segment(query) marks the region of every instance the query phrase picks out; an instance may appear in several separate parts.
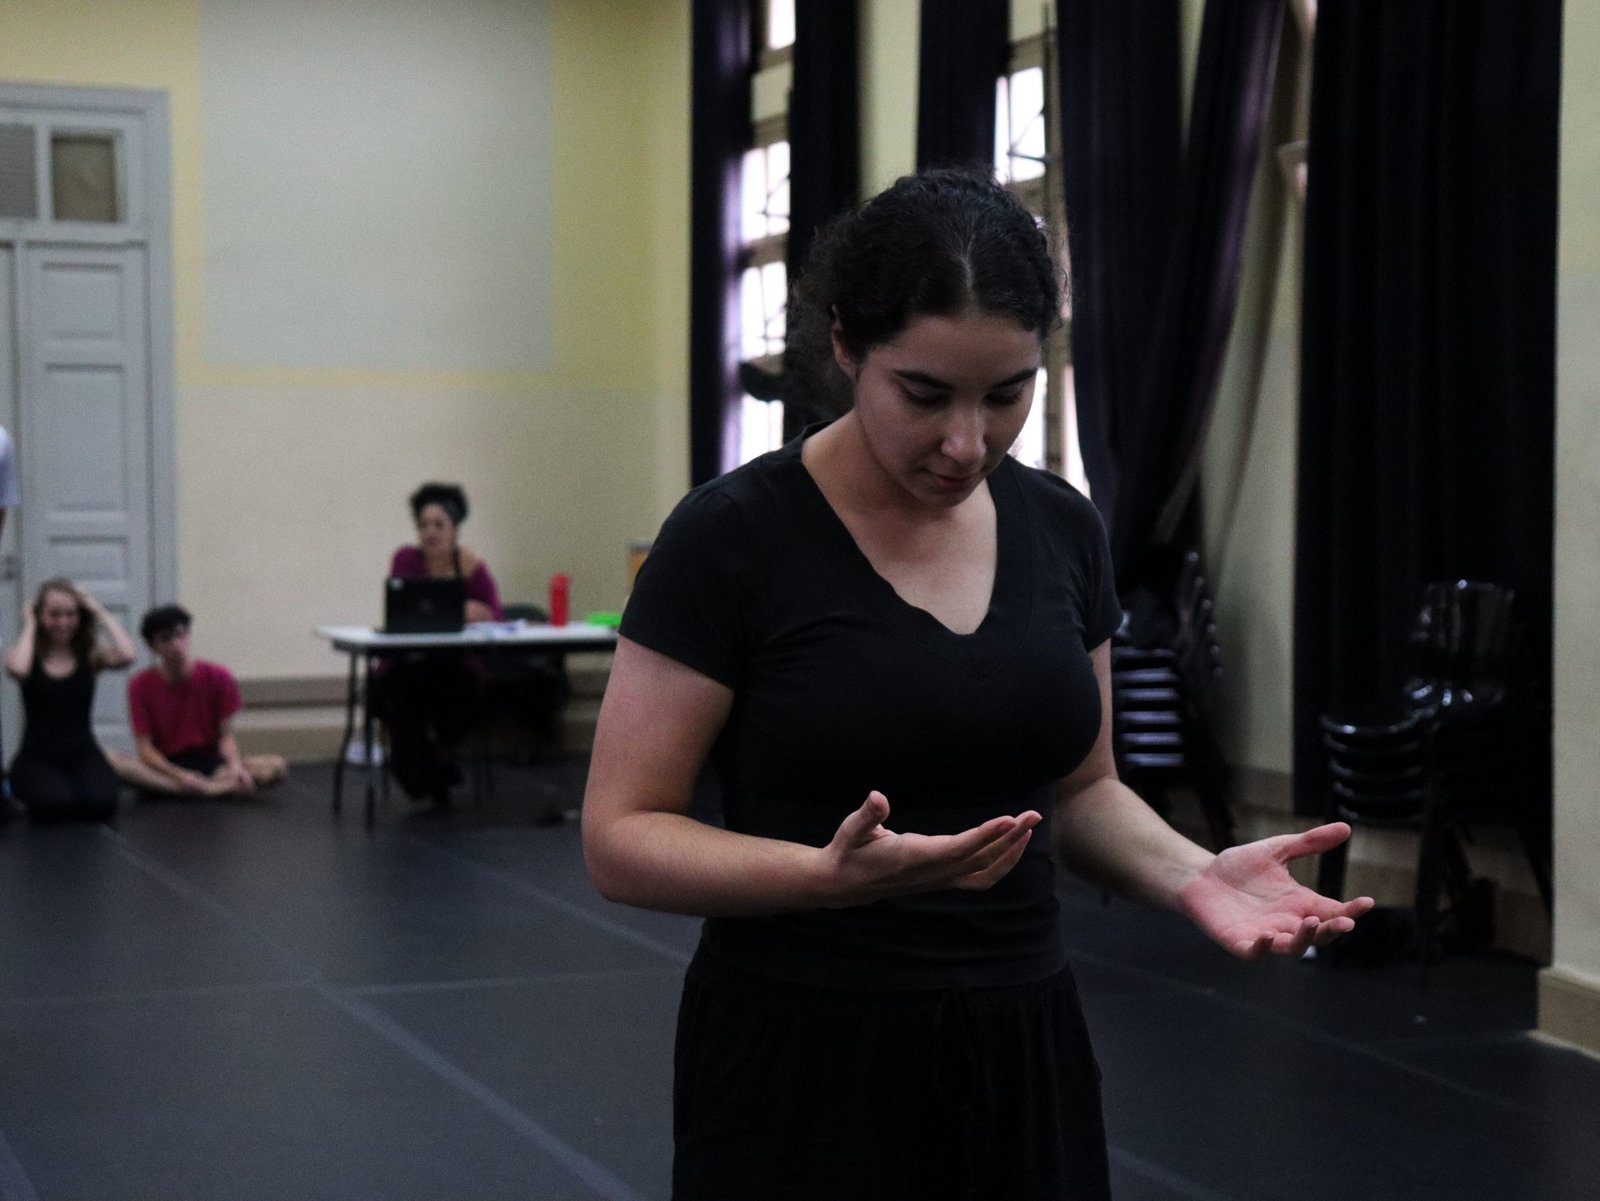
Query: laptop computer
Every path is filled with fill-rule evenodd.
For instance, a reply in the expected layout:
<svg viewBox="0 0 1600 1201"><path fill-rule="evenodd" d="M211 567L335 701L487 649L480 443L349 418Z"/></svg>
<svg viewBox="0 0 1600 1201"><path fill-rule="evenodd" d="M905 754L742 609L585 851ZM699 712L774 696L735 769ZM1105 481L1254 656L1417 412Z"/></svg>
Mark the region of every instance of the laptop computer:
<svg viewBox="0 0 1600 1201"><path fill-rule="evenodd" d="M465 624L466 587L464 580L457 578L391 577L385 583L385 617L383 633L396 634L453 633L461 631Z"/></svg>

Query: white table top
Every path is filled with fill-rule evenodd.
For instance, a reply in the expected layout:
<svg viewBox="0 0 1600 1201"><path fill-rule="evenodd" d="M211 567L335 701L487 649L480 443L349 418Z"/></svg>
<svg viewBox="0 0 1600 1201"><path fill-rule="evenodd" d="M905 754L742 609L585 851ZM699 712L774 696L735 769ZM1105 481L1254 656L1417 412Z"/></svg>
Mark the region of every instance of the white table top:
<svg viewBox="0 0 1600 1201"><path fill-rule="evenodd" d="M458 633L387 634L369 627L325 625L316 627L315 634L330 641L335 649L351 652L385 649L443 649L478 646L548 646L554 649L581 650L605 650L614 646L617 634L613 627L578 622L562 626L514 622L472 623Z"/></svg>

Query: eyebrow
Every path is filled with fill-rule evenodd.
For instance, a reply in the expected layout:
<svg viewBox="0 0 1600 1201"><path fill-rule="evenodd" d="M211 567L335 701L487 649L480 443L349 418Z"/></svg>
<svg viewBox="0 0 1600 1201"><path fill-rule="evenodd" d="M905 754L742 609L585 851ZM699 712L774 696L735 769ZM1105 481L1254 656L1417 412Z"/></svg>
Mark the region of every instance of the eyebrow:
<svg viewBox="0 0 1600 1201"><path fill-rule="evenodd" d="M926 373L912 369L891 369L892 374L906 382L915 383L945 391L954 391L953 384ZM989 386L989 391L1021 383L1035 376L1042 367L1029 367Z"/></svg>

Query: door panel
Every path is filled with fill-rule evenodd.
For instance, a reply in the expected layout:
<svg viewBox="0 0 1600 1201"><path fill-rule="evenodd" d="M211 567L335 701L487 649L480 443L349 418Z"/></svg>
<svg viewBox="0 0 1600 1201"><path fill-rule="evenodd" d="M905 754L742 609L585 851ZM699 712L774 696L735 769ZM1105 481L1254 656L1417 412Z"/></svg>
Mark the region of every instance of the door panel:
<svg viewBox="0 0 1600 1201"><path fill-rule="evenodd" d="M16 286L17 256L13 244L0 241L0 422L15 438L17 431L17 392L19 373L16 352L18 341ZM16 563L20 529L20 511L8 513L0 541L0 645L9 645L19 632L21 608ZM0 685L0 733L3 737L3 754L7 766L19 743L21 731L20 695L15 685L8 681Z"/></svg>
<svg viewBox="0 0 1600 1201"><path fill-rule="evenodd" d="M23 592L30 596L45 578L63 574L91 590L124 625L150 604L151 592L149 421L144 253L138 246L29 246L23 248L22 399L17 437L23 489ZM103 679L94 708L96 733L111 745L128 746L125 687L121 676Z"/></svg>

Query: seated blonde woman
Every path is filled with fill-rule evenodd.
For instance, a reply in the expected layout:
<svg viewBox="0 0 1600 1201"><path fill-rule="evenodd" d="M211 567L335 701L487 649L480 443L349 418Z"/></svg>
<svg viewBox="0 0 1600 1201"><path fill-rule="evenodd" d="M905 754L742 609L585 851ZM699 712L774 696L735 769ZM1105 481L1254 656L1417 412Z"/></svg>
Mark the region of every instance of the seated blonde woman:
<svg viewBox="0 0 1600 1201"><path fill-rule="evenodd" d="M26 612L21 633L5 653L4 670L20 684L25 722L21 746L9 770L13 796L35 822L71 820L105 821L114 815L118 800L118 779L92 732L91 717L98 672L128 667L135 659L135 648L127 633L91 593L65 578L46 580ZM10 814L0 808L0 822Z"/></svg>

